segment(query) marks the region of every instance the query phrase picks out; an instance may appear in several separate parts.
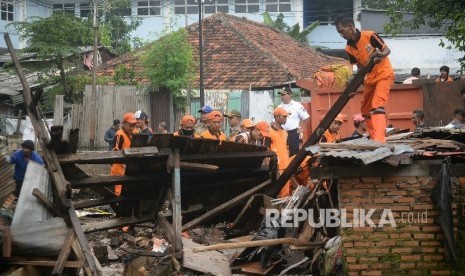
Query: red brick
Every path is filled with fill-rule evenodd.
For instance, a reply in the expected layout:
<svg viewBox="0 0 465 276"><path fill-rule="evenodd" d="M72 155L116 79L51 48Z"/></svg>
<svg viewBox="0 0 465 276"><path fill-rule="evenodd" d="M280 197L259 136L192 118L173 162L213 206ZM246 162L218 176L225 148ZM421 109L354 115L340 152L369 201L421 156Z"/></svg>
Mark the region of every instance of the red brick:
<svg viewBox="0 0 465 276"><path fill-rule="evenodd" d="M420 270L415 270L409 269L408 271L408 275L419 275L423 276L425 273L424 271Z"/></svg>
<svg viewBox="0 0 465 276"><path fill-rule="evenodd" d="M449 270L432 270L431 273L431 275L451 275L451 271Z"/></svg>
<svg viewBox="0 0 465 276"><path fill-rule="evenodd" d="M383 182L386 183L404 183L405 181L405 177L391 176L387 177L383 177Z"/></svg>
<svg viewBox="0 0 465 276"><path fill-rule="evenodd" d="M377 203L394 203L395 201L393 197L378 197L374 199L374 202Z"/></svg>
<svg viewBox="0 0 465 276"><path fill-rule="evenodd" d="M401 261L420 261L421 257L420 255L402 255L401 257Z"/></svg>
<svg viewBox="0 0 465 276"><path fill-rule="evenodd" d="M375 187L373 183L359 183L353 186L355 187L353 188L358 189L374 189L374 187Z"/></svg>
<svg viewBox="0 0 465 276"><path fill-rule="evenodd" d="M370 264L370 268L373 269L390 269L392 268L392 264L386 263L378 263L374 264Z"/></svg>
<svg viewBox="0 0 465 276"><path fill-rule="evenodd" d="M379 271L375 271L371 270L372 271L363 271L362 270L361 275L371 276L375 276L382 275L382 272L378 270Z"/></svg>
<svg viewBox="0 0 465 276"><path fill-rule="evenodd" d="M413 205L413 210L432 210L436 208L431 204L422 204L420 205Z"/></svg>
<svg viewBox="0 0 465 276"><path fill-rule="evenodd" d="M349 271L347 275L350 276L359 276L360 275L359 272L355 271L350 271L350 273Z"/></svg>
<svg viewBox="0 0 465 276"><path fill-rule="evenodd" d="M425 232L439 233L443 231L441 229L440 226L422 226L422 231Z"/></svg>
<svg viewBox="0 0 465 276"><path fill-rule="evenodd" d="M390 190L394 191L397 190L396 183L375 183L375 188L377 191L382 190L386 190L386 192Z"/></svg>
<svg viewBox="0 0 465 276"><path fill-rule="evenodd" d="M438 263L432 262L418 262L417 264L417 268L436 268L438 267Z"/></svg>
<svg viewBox="0 0 465 276"><path fill-rule="evenodd" d="M344 241L343 243L343 247L346 248L352 248L354 245L354 243L350 241Z"/></svg>
<svg viewBox="0 0 465 276"><path fill-rule="evenodd" d="M389 253L389 248L369 248L368 251L371 254L385 254Z"/></svg>
<svg viewBox="0 0 465 276"><path fill-rule="evenodd" d="M362 191L360 190L351 190L349 191L344 191L344 195L347 196L362 196ZM348 199L350 199L349 197Z"/></svg>
<svg viewBox="0 0 465 276"><path fill-rule="evenodd" d="M348 255L363 254L365 254L369 251L365 248L350 248L346 249L347 256Z"/></svg>
<svg viewBox="0 0 465 276"><path fill-rule="evenodd" d="M421 247L421 252L424 253L434 253L436 252L436 248L434 247Z"/></svg>
<svg viewBox="0 0 465 276"><path fill-rule="evenodd" d="M420 231L420 227L415 225L409 225L402 227L400 230L403 232L408 232L412 231L412 232L416 231Z"/></svg>
<svg viewBox="0 0 465 276"><path fill-rule="evenodd" d="M372 246L372 242L368 241L364 242L365 241L356 241L358 242L354 242L354 247L370 247Z"/></svg>
<svg viewBox="0 0 465 276"><path fill-rule="evenodd" d="M412 253L412 248L410 247L396 247L391 249L392 253Z"/></svg>
<svg viewBox="0 0 465 276"><path fill-rule="evenodd" d="M444 257L443 255L426 255L424 256L423 257L424 261L441 261L445 258Z"/></svg>
<svg viewBox="0 0 465 276"><path fill-rule="evenodd" d="M412 237L412 234L410 233L401 233L399 236L400 238L405 239L407 238L408 239Z"/></svg>
<svg viewBox="0 0 465 276"><path fill-rule="evenodd" d="M370 227L354 227L353 230L355 232L373 232L374 228Z"/></svg>
<svg viewBox="0 0 465 276"><path fill-rule="evenodd" d="M433 240L435 238L435 234L428 234L420 233L418 234L414 234L414 238L416 239L425 240Z"/></svg>
<svg viewBox="0 0 465 276"><path fill-rule="evenodd" d="M400 266L401 269L410 269L415 268L415 263L401 263Z"/></svg>
<svg viewBox="0 0 465 276"><path fill-rule="evenodd" d="M403 190L390 190L386 192L386 195L389 196L404 196L408 194L408 192Z"/></svg>
<svg viewBox="0 0 465 276"><path fill-rule="evenodd" d="M382 178L380 177L361 177L361 181L365 183L382 183Z"/></svg>
<svg viewBox="0 0 465 276"><path fill-rule="evenodd" d="M415 198L411 197L402 197L400 198L399 198L397 202L402 203L415 203Z"/></svg>
<svg viewBox="0 0 465 276"><path fill-rule="evenodd" d="M392 212L399 211L409 211L411 210L411 206L407 205L397 205L393 206L390 206L389 209L391 209Z"/></svg>
<svg viewBox="0 0 465 276"><path fill-rule="evenodd" d="M418 241L397 241L397 246L410 247L415 247L420 245L420 242Z"/></svg>
<svg viewBox="0 0 465 276"><path fill-rule="evenodd" d="M384 233L379 233L373 232L375 233L371 233L368 237L368 239L387 239L389 238L388 234ZM393 235L392 233L391 235Z"/></svg>
<svg viewBox="0 0 465 276"><path fill-rule="evenodd" d="M437 247L441 246L441 243L438 241L421 241L421 246L437 246Z"/></svg>
<svg viewBox="0 0 465 276"><path fill-rule="evenodd" d="M366 264L348 264L348 270L352 270L350 271L357 270L364 270L368 269L368 265Z"/></svg>
<svg viewBox="0 0 465 276"><path fill-rule="evenodd" d="M376 242L376 246L384 246L391 247L396 246L396 241L394 240L382 240L384 241Z"/></svg>
<svg viewBox="0 0 465 276"><path fill-rule="evenodd" d="M356 258L354 257L346 257L345 259L347 263L355 263L356 262Z"/></svg>
<svg viewBox="0 0 465 276"><path fill-rule="evenodd" d="M359 259L359 263L374 262L378 262L379 258L374 256L370 257L364 257L362 255Z"/></svg>

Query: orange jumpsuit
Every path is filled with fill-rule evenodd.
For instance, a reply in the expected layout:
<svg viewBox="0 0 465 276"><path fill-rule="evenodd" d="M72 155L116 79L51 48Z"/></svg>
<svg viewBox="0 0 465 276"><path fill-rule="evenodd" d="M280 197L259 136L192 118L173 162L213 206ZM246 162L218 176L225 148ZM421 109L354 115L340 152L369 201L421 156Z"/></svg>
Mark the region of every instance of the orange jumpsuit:
<svg viewBox="0 0 465 276"><path fill-rule="evenodd" d="M200 134L200 138L211 139L213 139L225 141L227 140L227 138L225 134L221 132L217 133L213 133L209 130L211 129L208 129L206 130Z"/></svg>
<svg viewBox="0 0 465 276"><path fill-rule="evenodd" d="M276 153L278 161L278 169L280 174L288 167L290 160L289 155L289 151L287 147L287 131L280 129L276 128L272 125L269 130L269 138L271 139L270 150ZM285 197L290 195L291 191L291 184L289 180L281 190L278 196L280 198Z"/></svg>
<svg viewBox="0 0 465 276"><path fill-rule="evenodd" d="M123 129L121 129L116 132L115 139L115 146L112 151L121 151L125 149L130 148L131 144L131 136L128 136L126 132L125 133ZM112 164L111 168L110 175L124 175L125 173L125 166L124 164L114 163L116 164ZM122 188L122 185L115 185L114 189L116 197L121 195Z"/></svg>
<svg viewBox="0 0 465 276"><path fill-rule="evenodd" d="M388 57L384 57L365 77L363 98L361 102L361 109L362 115L366 118L365 122L371 139L381 142L385 142L386 117L385 116L384 108L388 99L390 88L393 83L394 77L393 69ZM360 31L357 29L357 36L356 41L348 40L346 48L351 64L358 64L361 66L366 66L375 48L377 48L382 51L387 47L384 42L375 32L369 31Z"/></svg>

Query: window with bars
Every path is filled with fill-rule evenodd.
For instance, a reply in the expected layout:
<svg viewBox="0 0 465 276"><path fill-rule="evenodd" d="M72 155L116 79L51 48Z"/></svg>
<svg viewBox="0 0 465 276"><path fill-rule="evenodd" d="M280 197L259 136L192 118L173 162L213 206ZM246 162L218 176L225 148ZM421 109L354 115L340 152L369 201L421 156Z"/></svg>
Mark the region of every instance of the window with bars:
<svg viewBox="0 0 465 276"><path fill-rule="evenodd" d="M13 0L4 0L0 1L0 19L3 21L13 21L14 19L14 5Z"/></svg>
<svg viewBox="0 0 465 276"><path fill-rule="evenodd" d="M90 16L91 12L91 8L92 8L90 4L88 3L81 3L80 6L80 17L86 18Z"/></svg>
<svg viewBox="0 0 465 276"><path fill-rule="evenodd" d="M198 14L198 4L196 0L175 0L175 14Z"/></svg>
<svg viewBox="0 0 465 276"><path fill-rule="evenodd" d="M269 12L290 12L291 10L291 0L266 0L265 3L265 10Z"/></svg>
<svg viewBox="0 0 465 276"><path fill-rule="evenodd" d="M138 1L137 4L137 15L142 16L156 15L160 15L161 13L161 1L159 0L157 1Z"/></svg>
<svg viewBox="0 0 465 276"><path fill-rule="evenodd" d="M75 13L75 4L71 3L61 3L59 4L53 4L53 6L52 7L54 12L60 11L72 14L74 15Z"/></svg>
<svg viewBox="0 0 465 276"><path fill-rule="evenodd" d="M205 0L204 5L204 10L206 14L212 14L218 12L229 13L229 5L228 0Z"/></svg>
<svg viewBox="0 0 465 276"><path fill-rule="evenodd" d="M235 13L258 13L259 11L259 0L236 0L235 3Z"/></svg>

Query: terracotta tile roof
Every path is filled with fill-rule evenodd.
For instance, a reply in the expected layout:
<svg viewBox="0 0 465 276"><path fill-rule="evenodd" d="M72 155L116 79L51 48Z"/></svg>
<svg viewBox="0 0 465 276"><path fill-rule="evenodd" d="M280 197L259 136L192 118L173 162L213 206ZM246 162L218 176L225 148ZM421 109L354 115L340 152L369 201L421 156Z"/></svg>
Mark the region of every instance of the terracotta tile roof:
<svg viewBox="0 0 465 276"><path fill-rule="evenodd" d="M204 81L205 89L247 89L251 86L256 87L278 85L285 82L311 76L317 70L323 66L329 64L347 62L342 59L336 58L322 54L306 45L302 44L285 34L262 24L242 18L221 13L217 13L203 20L204 58ZM144 72L139 59L140 55L133 52L112 60L102 68L98 75L112 76L117 65L122 63L127 67L131 67L138 72ZM198 61L198 22L187 27L190 42L194 49L194 56ZM141 76L136 81L147 82L146 78ZM145 51L147 47L141 50Z"/></svg>

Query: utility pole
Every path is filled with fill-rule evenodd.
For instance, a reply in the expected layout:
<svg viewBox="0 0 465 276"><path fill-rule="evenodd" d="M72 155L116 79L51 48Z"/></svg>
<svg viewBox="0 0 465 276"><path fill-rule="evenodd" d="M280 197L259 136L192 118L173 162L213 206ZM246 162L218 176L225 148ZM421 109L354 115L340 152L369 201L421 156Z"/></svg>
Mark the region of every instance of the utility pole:
<svg viewBox="0 0 465 276"><path fill-rule="evenodd" d="M96 105L95 107L96 99L96 83L98 59L97 54L98 56L98 26L97 22L98 4L98 0L93 0L94 9L93 14L93 55L92 78L92 83L91 98L90 105L91 103L90 118L90 144L91 150L95 150L95 137L96 115Z"/></svg>
<svg viewBox="0 0 465 276"><path fill-rule="evenodd" d="M203 0L197 0L198 2L199 22L199 57L200 63L199 61L200 77L200 104L202 108L205 105L204 88L203 64L203 40L202 19L202 5Z"/></svg>

